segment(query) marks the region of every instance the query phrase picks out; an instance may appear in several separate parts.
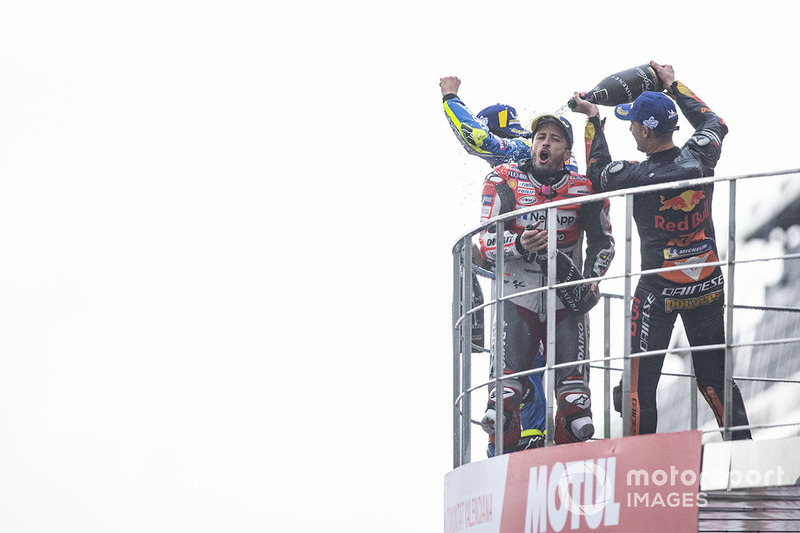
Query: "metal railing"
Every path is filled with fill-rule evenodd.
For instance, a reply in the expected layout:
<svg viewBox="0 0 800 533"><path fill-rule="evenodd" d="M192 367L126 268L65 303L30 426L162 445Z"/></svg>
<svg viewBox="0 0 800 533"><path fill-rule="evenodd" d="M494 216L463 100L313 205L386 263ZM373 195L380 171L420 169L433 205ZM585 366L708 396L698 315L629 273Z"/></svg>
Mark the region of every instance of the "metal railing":
<svg viewBox="0 0 800 533"><path fill-rule="evenodd" d="M732 431L747 428L779 427L787 424L767 424L732 427L732 380L757 380L795 383L799 381L757 376L733 376L733 350L741 347L800 342L800 338L771 339L748 343L734 343L734 309L799 311L795 308L735 305L735 267L739 264L800 258L800 254L741 260L736 260L736 181L800 174L800 168L785 171L724 177L710 177L634 188L563 200L517 210L491 219L461 237L453 248L454 266L453 331L453 458L454 468L471 461L471 426L476 423L471 416L471 393L494 384L498 393L502 390L502 381L543 371L545 392L547 396L546 431L546 445L551 445L554 432L554 391L555 369L586 364L582 361L555 364L556 288L594 281L620 279L624 282L623 295L603 294L604 322L603 326L604 352L601 358L590 357L589 367L604 370L604 438L610 438L610 406L611 371L622 372L622 398L630 398L631 360L638 357L650 357L668 353L695 352L725 348L723 427L706 432L721 432L725 440L730 440ZM703 263L703 267L718 266L725 268L726 334L725 344L658 350L631 354L630 333L631 321L632 279L642 275L686 269L686 265L638 271L632 270L633 248L633 199L637 194L705 185L724 181L729 184L727 239L727 252L725 260ZM495 282L488 302L472 307L473 268L472 241L474 236L494 226L500 252L505 222L518 216L546 210L547 228L556 228L556 214L559 207L597 201L614 197L625 198L624 273L560 284L556 284L556 231L548 231L548 262L546 286L504 296L504 283ZM504 322L502 301L547 290L547 330L546 363L544 367L503 375L503 342L493 344L494 378L476 385L471 384L473 352L489 351L472 344L471 317L492 307L493 317L492 324L496 331L502 331ZM621 325L612 326L610 307L611 299L622 299L624 314ZM611 356L611 327L620 327L622 354ZM630 403L622 401L623 436L629 435ZM504 280L505 265L504 254L498 253L495 268L495 279ZM499 455L504 448L502 431L496 431L495 449ZM697 411L695 394L692 398L692 429L696 429ZM503 402L496 403L496 420L503 420ZM691 373L661 373L667 375L693 378ZM622 368L613 368L610 363L622 360ZM800 420L791 424L800 425Z"/></svg>

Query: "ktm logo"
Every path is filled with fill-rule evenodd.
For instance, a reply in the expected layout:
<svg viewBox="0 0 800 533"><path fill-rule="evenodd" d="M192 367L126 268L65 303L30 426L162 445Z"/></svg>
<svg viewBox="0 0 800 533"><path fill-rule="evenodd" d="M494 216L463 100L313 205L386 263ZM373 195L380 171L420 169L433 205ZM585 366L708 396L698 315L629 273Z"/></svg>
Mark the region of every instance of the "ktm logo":
<svg viewBox="0 0 800 533"><path fill-rule="evenodd" d="M671 209L676 211L681 210L688 212L693 210L695 206L699 203L701 199L706 198L702 190L687 190L679 195L669 199L665 199L663 195L659 195L662 205L659 210L660 211Z"/></svg>

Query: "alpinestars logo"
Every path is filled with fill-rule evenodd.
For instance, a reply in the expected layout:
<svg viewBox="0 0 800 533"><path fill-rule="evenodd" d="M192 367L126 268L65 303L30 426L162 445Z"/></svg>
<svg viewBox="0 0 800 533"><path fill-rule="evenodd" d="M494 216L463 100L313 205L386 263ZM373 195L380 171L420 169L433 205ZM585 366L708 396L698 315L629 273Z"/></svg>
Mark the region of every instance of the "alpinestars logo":
<svg viewBox="0 0 800 533"><path fill-rule="evenodd" d="M565 399L567 402L581 409L586 409L590 407L590 399L588 395L584 394L570 394L565 397Z"/></svg>

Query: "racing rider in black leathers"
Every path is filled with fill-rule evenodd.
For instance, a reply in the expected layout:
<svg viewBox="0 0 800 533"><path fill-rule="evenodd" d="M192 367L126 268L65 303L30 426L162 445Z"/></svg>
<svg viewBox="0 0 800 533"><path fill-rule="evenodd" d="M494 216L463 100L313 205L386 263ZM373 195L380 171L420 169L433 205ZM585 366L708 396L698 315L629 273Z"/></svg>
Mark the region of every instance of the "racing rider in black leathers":
<svg viewBox="0 0 800 533"><path fill-rule="evenodd" d="M482 221L532 205L571 198L583 198L595 191L586 177L570 171L564 165L572 145L571 127L565 119L546 114L533 121L532 159L498 166L484 181ZM557 247L576 265L583 265L578 271L584 278L604 276L613 257L613 241L609 219L609 202L605 200L560 207L557 214ZM542 291L504 301L504 332L493 337L504 341L504 375L533 369L533 359L542 344L546 347L546 292ZM530 252L546 250L546 210L519 216L506 222L502 248L506 259L504 294L508 295L547 285L543 265ZM557 411L554 440L557 444L587 440L593 433L587 365L577 365L556 370ZM588 315L573 313L558 300L556 312L556 363L589 360ZM519 438L519 403L524 389L519 380L504 381L504 452L513 451ZM480 251L485 260L495 261L498 247L494 226L490 226L479 237ZM495 418L494 387L490 385L490 401L481 424L490 435L490 448L494 445ZM587 240L586 260L582 260L583 236L585 232Z"/></svg>
<svg viewBox="0 0 800 533"><path fill-rule="evenodd" d="M632 304L632 353L667 349L676 317L680 315L691 347L726 343L723 323L724 283L721 268L705 264L719 261L711 212L712 206L713 184L637 194L634 199L634 217L640 238L642 270L684 265L688 268L640 276ZM712 176L721 152L721 143L728 130L724 122L681 82L676 81L672 67L650 62L670 94L645 92L634 103L617 106L615 113L618 118L631 121L630 129L639 149L649 156L644 162L612 161L602 128L597 107L583 100L585 93L575 93L579 104L575 111L587 114L586 139L589 151L587 173L598 192ZM655 433L657 426L656 392L665 354L631 359L630 435ZM719 426L723 425L724 377L724 348L691 352L698 387L713 411ZM673 99L696 131L681 149L672 143L672 132L677 130L677 112ZM733 384L733 426L748 425L748 420L740 390ZM731 432L734 439L751 438L749 429Z"/></svg>

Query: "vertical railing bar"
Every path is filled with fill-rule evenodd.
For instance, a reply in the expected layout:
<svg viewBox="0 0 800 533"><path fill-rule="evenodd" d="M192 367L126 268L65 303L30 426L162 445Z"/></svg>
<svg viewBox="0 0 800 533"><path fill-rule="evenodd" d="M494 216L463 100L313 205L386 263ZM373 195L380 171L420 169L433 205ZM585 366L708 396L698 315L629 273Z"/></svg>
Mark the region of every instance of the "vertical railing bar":
<svg viewBox="0 0 800 533"><path fill-rule="evenodd" d="M470 314L466 320L462 321L463 343L461 369L461 391L467 391L471 386L472 331L472 324L475 319L475 315ZM462 304L465 311L472 308L473 298L473 289L472 284L473 280L472 261L471 238L465 237L462 248L463 265ZM471 463L471 394L466 394L462 401L461 409L462 413L461 448L462 464Z"/></svg>
<svg viewBox="0 0 800 533"><path fill-rule="evenodd" d="M731 432L729 428L733 425L732 419L733 377L733 311L735 283L734 284L736 245L735 241L736 225L735 221L736 193L736 180L730 180L729 185L728 242L727 259L727 289L726 299L728 306L726 310L726 340L724 374L724 424L723 441L731 440Z"/></svg>
<svg viewBox="0 0 800 533"><path fill-rule="evenodd" d="M552 446L555 433L554 415L556 400L555 393L556 383L555 370L551 368L556 362L556 290L552 288L556 283L557 229L557 223L556 219L557 209L547 208L547 234L548 268L547 283L550 288L546 292L547 322L546 370L544 390L546 400L546 433L545 446Z"/></svg>
<svg viewBox="0 0 800 533"><path fill-rule="evenodd" d="M460 363L461 359L460 355L462 347L460 329L464 327L462 320L461 325L457 326L463 307L461 303L461 287L462 279L460 262L462 258L460 251L454 251L453 256L453 300L452 309L453 325L452 329L453 335L453 447L453 468L461 467L461 432L462 424L458 399L461 393L461 368Z"/></svg>
<svg viewBox="0 0 800 533"><path fill-rule="evenodd" d="M606 359L604 363L604 376L603 380L604 386L604 438L609 440L611 428L611 408L613 400L611 396L610 362L608 359L611 355L610 341L611 331L610 317L611 301L610 297L604 297L604 350L603 354Z"/></svg>
<svg viewBox="0 0 800 533"><path fill-rule="evenodd" d="M696 379L693 375L689 380L690 392L689 390L690 408L690 429L694 430L698 429L698 395L699 391L697 387L697 383ZM689 374L693 373L691 358L689 358L689 367L690 365Z"/></svg>
<svg viewBox="0 0 800 533"><path fill-rule="evenodd" d="M630 396L631 386L631 362L630 358L631 350L631 280L632 246L633 194L626 194L625 257L624 299L623 347L623 368L621 401L623 425L622 432L623 436L630 436L631 408Z"/></svg>
<svg viewBox="0 0 800 533"><path fill-rule="evenodd" d="M495 300L496 314L494 342L495 352L494 368L495 382L495 409L496 413L495 430L495 456L502 455L504 450L503 434L504 426L503 384L502 380L504 356L504 320L503 303L499 300L503 297L504 289L504 270L505 248L504 222L498 221L496 225L496 262L495 285Z"/></svg>

